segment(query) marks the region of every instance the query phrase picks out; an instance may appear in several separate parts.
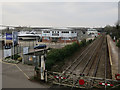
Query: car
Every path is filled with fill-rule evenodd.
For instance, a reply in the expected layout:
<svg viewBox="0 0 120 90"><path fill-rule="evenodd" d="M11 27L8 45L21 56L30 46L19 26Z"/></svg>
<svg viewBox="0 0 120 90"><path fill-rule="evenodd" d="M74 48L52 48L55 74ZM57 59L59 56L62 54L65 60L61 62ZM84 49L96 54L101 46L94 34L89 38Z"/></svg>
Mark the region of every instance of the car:
<svg viewBox="0 0 120 90"><path fill-rule="evenodd" d="M11 49L11 46L5 46L5 49Z"/></svg>
<svg viewBox="0 0 120 90"><path fill-rule="evenodd" d="M34 49L42 49L48 47L44 44L40 44L36 46L35 45Z"/></svg>

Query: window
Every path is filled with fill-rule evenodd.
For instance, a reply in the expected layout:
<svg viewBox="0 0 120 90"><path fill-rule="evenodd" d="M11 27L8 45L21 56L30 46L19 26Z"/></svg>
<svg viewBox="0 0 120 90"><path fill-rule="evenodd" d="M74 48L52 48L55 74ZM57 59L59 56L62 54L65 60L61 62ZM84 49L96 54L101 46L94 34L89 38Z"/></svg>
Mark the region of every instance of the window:
<svg viewBox="0 0 120 90"><path fill-rule="evenodd" d="M59 34L57 33L53 33L52 36L59 36Z"/></svg>
<svg viewBox="0 0 120 90"><path fill-rule="evenodd" d="M76 31L71 31L71 33L76 33Z"/></svg>
<svg viewBox="0 0 120 90"><path fill-rule="evenodd" d="M76 37L72 37L71 40L76 40Z"/></svg>
<svg viewBox="0 0 120 90"><path fill-rule="evenodd" d="M50 33L50 31L44 31L44 33Z"/></svg>
<svg viewBox="0 0 120 90"><path fill-rule="evenodd" d="M59 31L52 31L53 36L55 34L59 36Z"/></svg>
<svg viewBox="0 0 120 90"><path fill-rule="evenodd" d="M44 37L45 40L50 40L50 37Z"/></svg>
<svg viewBox="0 0 120 90"><path fill-rule="evenodd" d="M62 31L62 33L69 33L69 31Z"/></svg>
<svg viewBox="0 0 120 90"><path fill-rule="evenodd" d="M61 40L70 40L70 38L68 37L61 37Z"/></svg>
<svg viewBox="0 0 120 90"><path fill-rule="evenodd" d="M74 31L71 31L71 33L74 33Z"/></svg>

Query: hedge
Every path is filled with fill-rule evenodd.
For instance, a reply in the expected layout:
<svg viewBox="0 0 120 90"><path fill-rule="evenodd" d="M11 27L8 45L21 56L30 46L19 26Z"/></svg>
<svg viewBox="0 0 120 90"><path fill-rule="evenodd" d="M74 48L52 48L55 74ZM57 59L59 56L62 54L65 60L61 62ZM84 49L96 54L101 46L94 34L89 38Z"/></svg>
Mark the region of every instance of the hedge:
<svg viewBox="0 0 120 90"><path fill-rule="evenodd" d="M116 45L117 46L120 48L120 40L119 40Z"/></svg>
<svg viewBox="0 0 120 90"><path fill-rule="evenodd" d="M46 69L49 70L50 70L53 65L55 65L56 62L60 62L64 60L66 58L70 56L75 52L81 48L82 47L86 46L87 44L92 42L92 40L89 40L87 43L86 40L83 40L79 43L74 42L73 44L69 45L67 45L61 49L51 49L51 51L47 53L47 55L46 60L47 58L46 63Z"/></svg>

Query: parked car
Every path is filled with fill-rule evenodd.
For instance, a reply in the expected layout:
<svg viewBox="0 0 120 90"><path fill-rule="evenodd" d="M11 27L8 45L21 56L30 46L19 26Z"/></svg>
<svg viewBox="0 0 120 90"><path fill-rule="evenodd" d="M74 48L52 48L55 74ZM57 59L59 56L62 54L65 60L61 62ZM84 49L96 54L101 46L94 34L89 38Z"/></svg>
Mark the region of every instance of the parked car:
<svg viewBox="0 0 120 90"><path fill-rule="evenodd" d="M5 46L5 49L11 49L11 46Z"/></svg>
<svg viewBox="0 0 120 90"><path fill-rule="evenodd" d="M44 44L40 44L36 46L35 45L34 49L42 49L48 47Z"/></svg>

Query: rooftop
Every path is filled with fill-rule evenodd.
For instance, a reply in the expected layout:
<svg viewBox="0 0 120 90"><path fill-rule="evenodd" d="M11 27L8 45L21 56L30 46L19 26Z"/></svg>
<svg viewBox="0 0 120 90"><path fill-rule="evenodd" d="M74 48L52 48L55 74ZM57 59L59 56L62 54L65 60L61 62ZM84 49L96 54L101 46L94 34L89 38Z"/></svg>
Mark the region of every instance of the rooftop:
<svg viewBox="0 0 120 90"><path fill-rule="evenodd" d="M67 28L52 28L50 29L40 29L44 31L46 30L49 31L71 31L75 29Z"/></svg>

